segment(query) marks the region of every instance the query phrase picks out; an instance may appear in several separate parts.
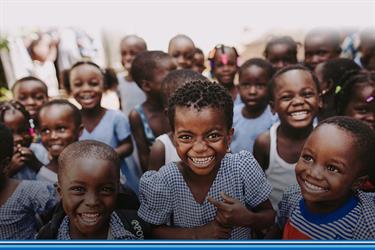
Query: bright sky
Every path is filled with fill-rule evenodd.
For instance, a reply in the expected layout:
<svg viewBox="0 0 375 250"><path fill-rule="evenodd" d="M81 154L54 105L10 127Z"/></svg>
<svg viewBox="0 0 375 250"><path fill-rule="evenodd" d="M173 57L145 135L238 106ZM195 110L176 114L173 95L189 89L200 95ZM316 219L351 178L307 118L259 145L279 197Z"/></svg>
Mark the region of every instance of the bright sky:
<svg viewBox="0 0 375 250"><path fill-rule="evenodd" d="M125 34L135 33L145 38L150 49L159 49L166 50L169 39L178 33L184 33L191 37L200 48L207 51L218 43L233 45L250 42L269 29L302 29L307 30L313 27L320 26L347 27L360 27L375 26L375 0L356 0L344 1L333 0L277 1L265 0L259 1L199 0L158 0L152 1L140 0L136 1L124 0L32 0L0 0L0 30L11 30L24 26L77 26L92 31L97 31L103 28Z"/></svg>

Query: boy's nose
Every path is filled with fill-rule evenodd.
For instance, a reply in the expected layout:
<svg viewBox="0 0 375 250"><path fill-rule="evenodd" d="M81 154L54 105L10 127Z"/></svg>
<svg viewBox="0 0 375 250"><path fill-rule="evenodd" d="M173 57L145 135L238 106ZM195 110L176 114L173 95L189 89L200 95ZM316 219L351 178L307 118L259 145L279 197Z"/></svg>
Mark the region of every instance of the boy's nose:
<svg viewBox="0 0 375 250"><path fill-rule="evenodd" d="M309 168L309 175L314 179L318 179L316 180L322 179L323 175L322 173L323 171L322 167L318 166L319 165L315 165Z"/></svg>
<svg viewBox="0 0 375 250"><path fill-rule="evenodd" d="M201 141L196 141L198 142L195 142L193 146L193 150L196 152L203 152L207 150L207 146L205 142Z"/></svg>
<svg viewBox="0 0 375 250"><path fill-rule="evenodd" d="M35 104L35 102L33 98L29 97L25 100L25 104L27 105L31 105Z"/></svg>
<svg viewBox="0 0 375 250"><path fill-rule="evenodd" d="M97 206L99 203L99 199L97 194L93 193L89 193L91 192L87 193L86 197L85 198L85 203L86 205L91 207L93 206Z"/></svg>

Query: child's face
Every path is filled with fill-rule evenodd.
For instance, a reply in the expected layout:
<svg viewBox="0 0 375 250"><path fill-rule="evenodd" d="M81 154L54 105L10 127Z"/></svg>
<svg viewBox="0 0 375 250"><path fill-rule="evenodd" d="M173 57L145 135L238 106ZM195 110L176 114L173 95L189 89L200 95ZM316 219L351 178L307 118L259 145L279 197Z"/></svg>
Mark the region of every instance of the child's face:
<svg viewBox="0 0 375 250"><path fill-rule="evenodd" d="M194 46L189 40L181 38L177 39L175 39L171 44L169 48L168 54L172 57L176 64L178 69L188 69L192 68L193 64L194 50L195 50Z"/></svg>
<svg viewBox="0 0 375 250"><path fill-rule="evenodd" d="M128 38L122 42L120 46L121 54L121 62L124 68L129 72L131 68L132 63L137 54L145 50L144 46L138 39L134 38Z"/></svg>
<svg viewBox="0 0 375 250"><path fill-rule="evenodd" d="M87 64L82 64L72 69L70 76L70 80L71 94L82 107L82 109L91 109L100 106L100 103L103 91L103 76L99 69L94 66Z"/></svg>
<svg viewBox="0 0 375 250"><path fill-rule="evenodd" d="M253 110L259 110L264 109L268 102L268 90L267 85L269 78L265 70L255 65L251 65L251 66L243 70L240 78L239 79L239 93L243 102L248 109Z"/></svg>
<svg viewBox="0 0 375 250"><path fill-rule="evenodd" d="M163 79L167 76L169 72L176 69L176 65L172 59L164 59L159 62L158 67L154 69L153 79L150 85L150 94L156 94L156 95L161 97L161 91L162 83Z"/></svg>
<svg viewBox="0 0 375 250"><path fill-rule="evenodd" d="M32 141L32 138L30 134L28 128L29 130L28 122L20 111L16 110L9 110L5 112L4 117L4 125L8 127L8 128L12 130L14 143L15 151L18 146L26 147L29 147Z"/></svg>
<svg viewBox="0 0 375 250"><path fill-rule="evenodd" d="M39 117L41 137L42 142L44 146L48 151L52 158L57 159L63 149L73 142L78 141L82 127L77 127L75 123L72 110L69 107L60 105L52 105L54 106L47 107L41 110Z"/></svg>
<svg viewBox="0 0 375 250"><path fill-rule="evenodd" d="M195 53L194 55L193 62L192 70L193 70L199 73L202 73L205 69L206 68L204 64L204 55L203 55L199 53Z"/></svg>
<svg viewBox="0 0 375 250"><path fill-rule="evenodd" d="M323 35L316 35L314 36L313 36L308 39L306 39L304 49L305 47L305 59L304 63L312 70L314 70L318 63L325 62L325 61L336 58L340 55L339 54L336 49L332 43L329 39L329 38Z"/></svg>
<svg viewBox="0 0 375 250"><path fill-rule="evenodd" d="M272 45L269 49L267 60L274 66L276 70L278 70L289 65L291 65L297 63L296 56L291 52L289 46L286 44L280 43Z"/></svg>
<svg viewBox="0 0 375 250"><path fill-rule="evenodd" d="M174 137L177 152L182 161L183 166L196 175L208 175L219 168L222 159L226 153L232 137L233 131L232 129L228 131L227 125L224 119L225 115L223 111L216 108L205 107L199 111L193 108L181 107L177 106L175 113L175 124Z"/></svg>
<svg viewBox="0 0 375 250"><path fill-rule="evenodd" d="M302 194L307 204L311 207L318 209L326 209L340 207L350 194L352 186L355 180L360 174L362 168L356 154L357 150L353 144L353 137L347 132L331 124L324 124L313 131L307 140L301 153L301 156L296 166L296 175L298 183L301 188Z"/></svg>
<svg viewBox="0 0 375 250"><path fill-rule="evenodd" d="M45 62L47 59L51 49L51 37L50 39L49 35L42 35L42 38L34 45L32 49L33 59L41 62Z"/></svg>
<svg viewBox="0 0 375 250"><path fill-rule="evenodd" d="M237 56L234 50L232 49L225 49L224 53L225 52L224 56L225 58L225 55L227 60L223 59L223 54L221 50L217 49L215 54L214 61L214 75L218 82L224 85L229 84L233 84L234 80L236 74L238 69L237 64Z"/></svg>
<svg viewBox="0 0 375 250"><path fill-rule="evenodd" d="M18 101L25 106L25 108L33 119L36 118L36 115L38 111L48 100L48 96L46 91L43 85L38 81L30 80L31 81L26 81L21 83L15 88L14 93L14 98Z"/></svg>
<svg viewBox="0 0 375 250"><path fill-rule="evenodd" d="M375 87L366 83L357 83L353 90L353 93L345 110L345 115L346 115L365 122L375 130L375 100L373 99L375 95ZM371 96L373 97L370 102Z"/></svg>
<svg viewBox="0 0 375 250"><path fill-rule="evenodd" d="M273 92L274 100L270 101L271 106L274 112L277 112L281 123L297 129L312 126L313 120L317 114L320 102L316 85L308 72L301 70L290 70L278 77L275 82L275 86Z"/></svg>
<svg viewBox="0 0 375 250"><path fill-rule="evenodd" d="M73 159L60 173L58 185L57 189L61 197L64 210L69 217L70 221L70 236L73 238L91 238L106 237L108 232L108 224L112 213L115 207L118 192L119 178L118 168L111 161L89 158L81 158L77 159Z"/></svg>

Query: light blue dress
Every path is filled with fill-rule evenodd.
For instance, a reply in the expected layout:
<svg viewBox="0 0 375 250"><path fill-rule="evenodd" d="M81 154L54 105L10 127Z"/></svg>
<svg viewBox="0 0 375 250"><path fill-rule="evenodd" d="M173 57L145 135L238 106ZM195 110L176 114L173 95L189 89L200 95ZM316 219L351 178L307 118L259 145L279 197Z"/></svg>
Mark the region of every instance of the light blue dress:
<svg viewBox="0 0 375 250"><path fill-rule="evenodd" d="M234 132L231 143L230 147L232 153L237 153L242 150L246 150L253 153L253 146L256 139L260 134L268 130L274 123L278 121L277 115L273 115L269 106L267 106L264 112L258 117L253 119L245 118L242 114L242 110L244 106L236 106L234 109L233 124Z"/></svg>
<svg viewBox="0 0 375 250"><path fill-rule="evenodd" d="M156 225L163 225L163 224L185 228L190 228L202 226L214 220L217 212L217 208L207 201L207 196L203 204L197 203L175 162L171 162L164 166L158 171L148 171L141 177L140 184L140 197L141 205L138 211L138 215L147 222ZM220 168L214 181L207 195L221 202L220 191L238 200L250 209L255 207L267 200L271 191L271 186L268 182L263 171L254 158L249 152L243 151L237 154L228 154L222 159ZM232 231L230 239L250 239L251 228L242 227L234 227Z"/></svg>

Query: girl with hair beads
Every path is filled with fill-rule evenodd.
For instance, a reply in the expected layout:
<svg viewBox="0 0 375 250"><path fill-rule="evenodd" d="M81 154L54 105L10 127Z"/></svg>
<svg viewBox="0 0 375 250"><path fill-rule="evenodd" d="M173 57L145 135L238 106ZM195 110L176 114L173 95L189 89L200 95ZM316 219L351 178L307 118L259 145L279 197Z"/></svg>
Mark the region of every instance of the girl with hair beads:
<svg viewBox="0 0 375 250"><path fill-rule="evenodd" d="M36 181L21 181L9 178L8 176L9 164L13 154L13 140L12 131L1 123L0 124L0 136L1 140L0 147L0 240L25 240L34 239L37 232L37 228L38 222L36 218L37 214L41 215L53 208L57 201L55 189L53 186L49 186L45 183Z"/></svg>
<svg viewBox="0 0 375 250"><path fill-rule="evenodd" d="M353 75L347 79L344 83L342 89L338 93L336 97L336 109L338 115L342 115L349 116L356 119L361 120L368 124L371 128L375 129L375 71L369 72L365 71L361 71Z"/></svg>
<svg viewBox="0 0 375 250"><path fill-rule="evenodd" d="M48 88L46 84L41 80L37 78L32 76L28 76L20 79L16 81L13 85L11 89L15 100L20 102L30 114L30 118L29 123L30 123L31 131L34 141L38 141L40 136L36 133L38 129L37 118L37 114L39 110L44 104L48 102ZM44 162L45 164L49 162L47 158L47 162Z"/></svg>
<svg viewBox="0 0 375 250"><path fill-rule="evenodd" d="M259 135L254 144L254 156L265 171L267 177L273 187L270 199L275 210L282 196L284 189L290 185L296 183L295 170L295 165L299 158L300 153L307 138L313 129L313 121L317 114L320 103L318 94L319 90L318 86L319 82L313 73L308 69L299 65L294 65L282 69L276 73L270 83L270 103L272 110L278 114L280 122L273 124L270 130Z"/></svg>
<svg viewBox="0 0 375 250"><path fill-rule="evenodd" d="M79 139L84 140L91 139L103 142L112 147L118 154L121 159L130 155L133 149L133 147L130 135L131 133L128 118L120 112L121 111L106 109L100 105L103 92L104 84L106 80L106 73L102 71L98 65L90 61L80 61L73 65L70 70L69 83L67 90L81 106L82 123L84 128L82 134ZM121 170L124 171L125 166L125 162L122 160ZM133 186L134 191L137 191L137 187Z"/></svg>
<svg viewBox="0 0 375 250"><path fill-rule="evenodd" d="M228 92L221 85L207 81L192 81L177 90L168 101L168 116L172 129L177 152L182 161L172 162L164 166L158 171L147 171L140 180L140 196L141 204L138 214L144 220L154 225L153 236L157 238L192 239L248 239L252 229L262 229L273 223L274 217L274 212L268 199L271 188L258 164L251 154L245 151L238 154L227 153L232 134L233 102Z"/></svg>
<svg viewBox="0 0 375 250"><path fill-rule="evenodd" d="M371 128L375 130L375 71L370 72L362 71L363 72L358 72L347 79L342 88L338 93L336 97L336 106L337 114L351 117L362 121L368 124ZM375 182L366 179L360 188L363 190L370 192L375 192Z"/></svg>
<svg viewBox="0 0 375 250"><path fill-rule="evenodd" d="M375 132L361 121L346 117L331 117L321 122L314 130L308 138L302 150L301 155L296 166L296 173L298 184L288 188L284 194L282 200L279 204L279 210L276 225L266 238L279 238L282 234L282 239L290 240L303 239L334 240L373 240L375 236L375 198L374 193L365 193L357 189L360 177L369 173L369 171L374 172L372 166L375 160Z"/></svg>
<svg viewBox="0 0 375 250"><path fill-rule="evenodd" d="M336 115L335 106L335 97L342 87L345 79L355 72L359 72L360 68L353 60L344 58L337 58L318 64L315 71L320 83L320 95L322 99L322 107L319 112L318 117L319 121L323 120L326 118Z"/></svg>
<svg viewBox="0 0 375 250"><path fill-rule="evenodd" d="M231 47L220 44L218 45L210 52L208 60L210 61L211 71L211 76L214 78L229 91L234 102L234 106L238 105L242 103L238 90L234 83L234 79L238 70L238 58L239 56L236 49L233 47Z"/></svg>
<svg viewBox="0 0 375 250"><path fill-rule="evenodd" d="M239 69L239 83L238 88L241 99L244 105L238 106L234 108L234 114L233 123L234 133L231 145L231 151L235 153L245 150L252 152L254 143L257 136L267 130L277 121L277 117L272 113L269 105L268 104L269 99L268 94L268 83L275 71L270 63L260 58L254 58L245 62Z"/></svg>
<svg viewBox="0 0 375 250"><path fill-rule="evenodd" d="M36 175L43 163L41 161L45 160L48 156L46 150L39 143L32 143L32 135L30 131L30 126L29 122L30 116L22 104L16 101L5 102L0 103L0 122L2 122L12 131L14 139L14 153L9 166L8 174L13 178L20 179L35 180Z"/></svg>
<svg viewBox="0 0 375 250"><path fill-rule="evenodd" d="M275 37L270 40L266 45L264 52L264 56L273 66L277 70L287 66L292 65L297 63L297 48L299 44L295 41L294 41L292 37L288 36L282 36L280 37Z"/></svg>

